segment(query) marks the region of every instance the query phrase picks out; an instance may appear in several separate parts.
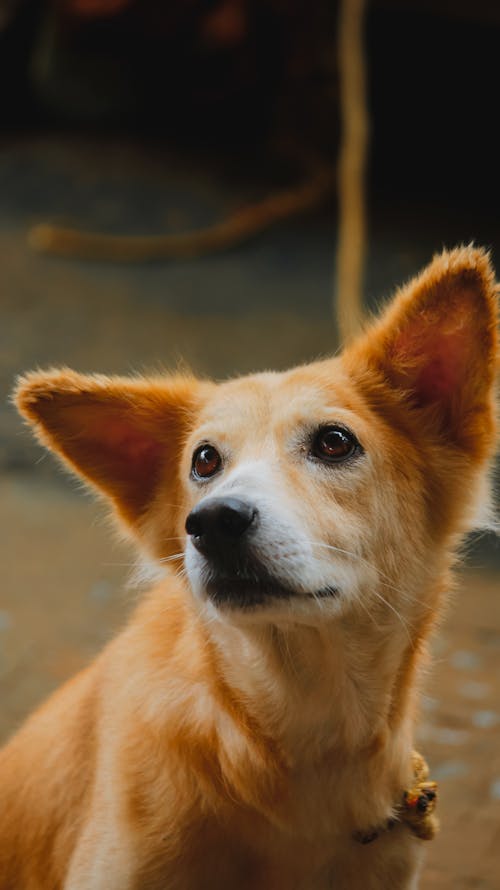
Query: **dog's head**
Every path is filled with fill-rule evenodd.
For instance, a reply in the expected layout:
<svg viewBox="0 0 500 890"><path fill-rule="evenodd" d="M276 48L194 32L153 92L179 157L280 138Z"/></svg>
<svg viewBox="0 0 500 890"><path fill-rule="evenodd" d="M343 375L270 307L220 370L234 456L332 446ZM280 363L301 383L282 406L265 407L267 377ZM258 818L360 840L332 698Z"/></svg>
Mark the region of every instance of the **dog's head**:
<svg viewBox="0 0 500 890"><path fill-rule="evenodd" d="M424 576L439 569L462 534L473 525L495 439L493 391L496 363L496 288L486 254L469 247L443 254L395 297L383 316L338 357L279 373L265 373L217 384L182 376L157 379L88 377L66 370L33 373L20 380L16 399L21 413L33 423L41 440L111 501L121 519L158 563L183 561L194 596L225 619L318 623L358 605L363 608L374 593L389 607L411 612ZM406 606L398 599L404 574Z"/></svg>

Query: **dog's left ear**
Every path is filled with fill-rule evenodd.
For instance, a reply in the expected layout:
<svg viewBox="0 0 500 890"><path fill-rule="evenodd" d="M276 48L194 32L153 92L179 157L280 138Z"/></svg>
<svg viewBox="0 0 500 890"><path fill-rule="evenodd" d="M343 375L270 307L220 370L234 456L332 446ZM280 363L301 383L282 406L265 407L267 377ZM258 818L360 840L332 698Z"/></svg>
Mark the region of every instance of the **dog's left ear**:
<svg viewBox="0 0 500 890"><path fill-rule="evenodd" d="M84 376L67 368L44 372L33 372L20 379L15 394L15 401L20 412L34 427L40 441L52 450L72 469L112 502L118 514L129 527L140 534L149 509L160 489L162 497L173 509L179 505L179 461L183 443L191 428L206 391L210 385L186 376L169 377L155 379L107 377L100 375Z"/></svg>
<svg viewBox="0 0 500 890"><path fill-rule="evenodd" d="M365 381L375 403L384 401L385 384L389 385L398 406L407 407L423 429L473 453L481 454L491 449L494 435L494 416L493 393L497 359L497 289L488 253L469 246L438 255L423 272L397 293L394 300L373 328L346 350L344 360L354 376Z"/></svg>

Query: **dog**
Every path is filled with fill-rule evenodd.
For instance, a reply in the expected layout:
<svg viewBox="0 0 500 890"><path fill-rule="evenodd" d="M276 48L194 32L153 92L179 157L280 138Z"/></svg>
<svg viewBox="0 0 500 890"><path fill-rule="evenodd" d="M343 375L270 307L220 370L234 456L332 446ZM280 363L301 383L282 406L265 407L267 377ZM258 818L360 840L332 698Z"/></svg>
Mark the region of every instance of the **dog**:
<svg viewBox="0 0 500 890"><path fill-rule="evenodd" d="M401 819L401 794L412 782L413 734L426 646L448 592L457 549L466 532L483 522L496 439L494 389L497 355L497 289L487 253L473 246L443 253L397 294L384 312L338 356L279 373L271 371L216 384L185 375L149 379L81 375L67 369L32 372L19 381L14 399L42 443L112 504L116 519L159 575L127 625L90 666L55 693L18 731L0 753L0 890L286 890L403 890L416 887L424 846Z"/></svg>

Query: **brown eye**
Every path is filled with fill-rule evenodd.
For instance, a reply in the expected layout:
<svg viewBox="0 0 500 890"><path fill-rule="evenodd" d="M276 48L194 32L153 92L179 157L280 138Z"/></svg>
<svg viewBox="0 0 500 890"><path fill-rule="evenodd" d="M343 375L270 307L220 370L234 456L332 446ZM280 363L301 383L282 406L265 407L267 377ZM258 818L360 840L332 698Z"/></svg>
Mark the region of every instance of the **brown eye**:
<svg viewBox="0 0 500 890"><path fill-rule="evenodd" d="M211 477L220 469L222 462L220 455L214 447L208 444L204 444L197 448L193 454L192 467L192 476L196 479L203 479Z"/></svg>
<svg viewBox="0 0 500 890"><path fill-rule="evenodd" d="M354 434L346 429L336 426L324 426L319 429L314 438L312 443L311 452L312 456L327 462L336 463L344 461L354 455L360 448L359 444Z"/></svg>

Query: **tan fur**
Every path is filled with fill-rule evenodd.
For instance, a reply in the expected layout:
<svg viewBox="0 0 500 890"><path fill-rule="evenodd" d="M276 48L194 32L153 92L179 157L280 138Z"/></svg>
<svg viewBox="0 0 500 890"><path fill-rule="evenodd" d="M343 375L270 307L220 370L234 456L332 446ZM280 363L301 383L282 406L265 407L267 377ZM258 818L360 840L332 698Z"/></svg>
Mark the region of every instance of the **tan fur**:
<svg viewBox="0 0 500 890"><path fill-rule="evenodd" d="M464 533L474 525L495 443L494 401L497 295L487 255L466 247L437 257L422 275L397 294L385 314L339 357L278 374L266 373L218 384L181 377L154 380L84 377L67 370L33 373L19 381L17 404L43 441L110 500L124 527L163 576L139 606L128 625L91 666L43 704L0 753L0 890L187 890L227 888L383 890L415 887L422 844L401 824L365 848L352 835L380 825L395 814L402 789L411 785L415 699L428 639L449 586L453 556ZM203 594L196 554L184 531L186 515L204 496L228 493L256 497L263 520L262 558L296 590L297 596L249 611L214 607ZM344 424L354 431L365 452L349 464L325 467L309 458L310 432L327 422ZM190 480L191 455L199 442L214 443L224 456L223 471L207 483ZM317 600L307 594L330 582L341 590L334 600Z"/></svg>

